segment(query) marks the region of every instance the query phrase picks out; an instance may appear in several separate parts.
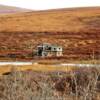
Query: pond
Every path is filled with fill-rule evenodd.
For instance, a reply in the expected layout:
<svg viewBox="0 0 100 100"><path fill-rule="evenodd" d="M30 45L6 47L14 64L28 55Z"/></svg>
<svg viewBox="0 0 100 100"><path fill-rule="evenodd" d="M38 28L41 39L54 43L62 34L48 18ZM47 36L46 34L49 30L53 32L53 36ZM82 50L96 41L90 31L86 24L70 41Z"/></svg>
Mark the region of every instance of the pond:
<svg viewBox="0 0 100 100"><path fill-rule="evenodd" d="M22 62L16 61L18 62L0 62L0 66L5 65L18 65L16 66L21 65L32 65L32 62Z"/></svg>
<svg viewBox="0 0 100 100"><path fill-rule="evenodd" d="M80 64L68 63L62 63L60 64L56 64L56 66L71 66L84 67L100 67L100 64Z"/></svg>
<svg viewBox="0 0 100 100"><path fill-rule="evenodd" d="M83 64L79 63L81 64L69 63L62 63L58 64L55 64L53 65L58 67L61 66L67 66L65 67L70 66L83 67L100 67L100 64ZM18 61L14 62L0 62L0 66L1 66L5 65L3 66L8 65L13 65L17 66L24 65L29 65L36 64L36 62L32 63L34 62L25 62ZM37 62L37 64L38 64L38 63Z"/></svg>

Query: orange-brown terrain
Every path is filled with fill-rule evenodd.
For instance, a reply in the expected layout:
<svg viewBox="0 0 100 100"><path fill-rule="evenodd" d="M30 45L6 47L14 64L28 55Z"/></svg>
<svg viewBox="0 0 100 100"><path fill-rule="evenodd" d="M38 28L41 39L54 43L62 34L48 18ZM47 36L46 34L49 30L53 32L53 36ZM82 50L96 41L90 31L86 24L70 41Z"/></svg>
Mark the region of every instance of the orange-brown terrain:
<svg viewBox="0 0 100 100"><path fill-rule="evenodd" d="M4 57L6 58L10 53L15 54L20 58L24 59L29 57L32 58L32 54L31 54L35 49L38 44L44 42L55 44L62 45L64 50L63 51L64 56L61 58L74 59L89 59L87 58L94 59L94 58L99 59L100 57L100 7L96 7L92 8L83 8L65 9L53 10L41 11L25 12L17 14L12 14L0 15L0 57L4 59Z"/></svg>

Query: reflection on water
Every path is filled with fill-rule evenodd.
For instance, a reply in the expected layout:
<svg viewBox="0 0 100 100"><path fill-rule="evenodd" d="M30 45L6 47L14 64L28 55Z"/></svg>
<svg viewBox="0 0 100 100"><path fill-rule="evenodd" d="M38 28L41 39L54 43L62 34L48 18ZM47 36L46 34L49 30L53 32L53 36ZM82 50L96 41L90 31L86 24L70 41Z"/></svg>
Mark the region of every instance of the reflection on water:
<svg viewBox="0 0 100 100"><path fill-rule="evenodd" d="M65 67L70 66L84 67L100 67L100 64L81 64L67 63L63 63L59 64L55 64L53 65L58 67L61 66L67 66ZM18 62L0 62L0 66L5 65L18 65L16 66L21 65L30 65L34 64L34 65L39 63L35 62L34 63L32 62L22 62L16 61Z"/></svg>
<svg viewBox="0 0 100 100"><path fill-rule="evenodd" d="M0 65L32 65L32 62L0 62Z"/></svg>
<svg viewBox="0 0 100 100"><path fill-rule="evenodd" d="M71 66L84 67L100 67L100 64L79 64L67 63L63 63L61 64L56 65L59 66Z"/></svg>

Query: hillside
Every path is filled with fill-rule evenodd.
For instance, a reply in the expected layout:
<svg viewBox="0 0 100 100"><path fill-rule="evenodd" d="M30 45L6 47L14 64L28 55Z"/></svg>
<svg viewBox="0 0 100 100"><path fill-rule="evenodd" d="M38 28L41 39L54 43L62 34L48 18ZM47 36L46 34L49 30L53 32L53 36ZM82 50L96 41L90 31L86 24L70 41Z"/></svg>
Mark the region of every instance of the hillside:
<svg viewBox="0 0 100 100"><path fill-rule="evenodd" d="M18 14L8 15L4 15L0 16L0 50L1 56L6 53L19 51L20 52L27 51L31 53L36 48L37 44L41 43L42 42L48 42L54 44L62 45L64 50L63 53L64 53L64 57L68 59L86 59L90 58L93 59L95 55L96 60L100 58L100 33L100 9L99 7L95 7L93 8L85 8L65 9L54 10L42 11L37 11L24 13Z"/></svg>
<svg viewBox="0 0 100 100"><path fill-rule="evenodd" d="M11 14L15 13L26 12L30 11L30 10L22 8L15 7L3 5L0 5L0 14Z"/></svg>
<svg viewBox="0 0 100 100"><path fill-rule="evenodd" d="M11 31L9 32L16 31L26 31L30 32L37 31L38 33L38 31L42 32L47 31L51 32L49 31L68 32L91 32L89 31L93 32L100 31L100 8L81 8L79 9L69 9L53 10L45 11L41 11L26 13L11 15L5 16L1 16L0 19L0 31ZM9 24L7 25L5 27L5 24Z"/></svg>

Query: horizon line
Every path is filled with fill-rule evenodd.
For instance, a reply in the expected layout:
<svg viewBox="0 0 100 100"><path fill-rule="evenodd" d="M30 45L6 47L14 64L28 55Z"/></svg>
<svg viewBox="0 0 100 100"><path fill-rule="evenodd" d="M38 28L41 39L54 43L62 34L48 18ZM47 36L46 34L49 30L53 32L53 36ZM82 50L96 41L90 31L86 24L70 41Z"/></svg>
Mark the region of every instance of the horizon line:
<svg viewBox="0 0 100 100"><path fill-rule="evenodd" d="M81 8L79 9L84 8L96 8L100 7L100 6L79 6L67 7L61 7L53 8L41 9L32 9L23 7L15 6L10 5L0 4L2 6L15 7L15 8L24 9L32 11L40 11L51 10L55 10L59 9L57 10L62 9L74 9Z"/></svg>

